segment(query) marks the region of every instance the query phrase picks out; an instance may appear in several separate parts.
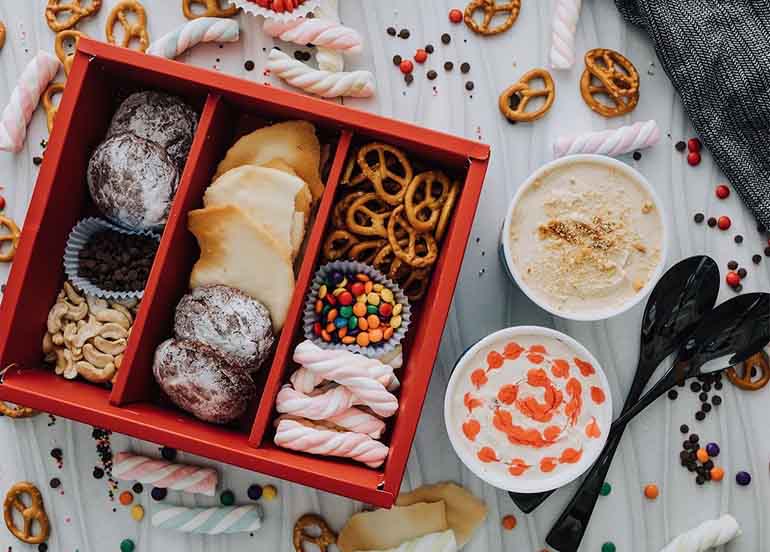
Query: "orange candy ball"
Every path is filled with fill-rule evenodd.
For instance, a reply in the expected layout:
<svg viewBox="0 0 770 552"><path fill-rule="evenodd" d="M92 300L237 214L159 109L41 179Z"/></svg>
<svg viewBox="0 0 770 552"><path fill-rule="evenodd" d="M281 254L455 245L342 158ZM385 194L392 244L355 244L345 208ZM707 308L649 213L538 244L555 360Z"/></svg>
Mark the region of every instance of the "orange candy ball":
<svg viewBox="0 0 770 552"><path fill-rule="evenodd" d="M714 481L720 481L723 479L725 474L723 469L720 467L715 467L710 470L711 479Z"/></svg>
<svg viewBox="0 0 770 552"><path fill-rule="evenodd" d="M696 451L696 456L699 462L704 463L708 461L709 460L709 456L706 450L702 448L701 448Z"/></svg>
<svg viewBox="0 0 770 552"><path fill-rule="evenodd" d="M659 491L658 487L654 484L649 484L644 487L644 493L645 497L651 500L656 499L659 495Z"/></svg>
<svg viewBox="0 0 770 552"><path fill-rule="evenodd" d="M123 491L119 496L119 502L123 505L125 506L129 505L133 502L134 498L132 493L128 491Z"/></svg>
<svg viewBox="0 0 770 552"><path fill-rule="evenodd" d="M502 527L507 530L511 530L515 528L517 524L517 518L513 515L507 515L502 518Z"/></svg>

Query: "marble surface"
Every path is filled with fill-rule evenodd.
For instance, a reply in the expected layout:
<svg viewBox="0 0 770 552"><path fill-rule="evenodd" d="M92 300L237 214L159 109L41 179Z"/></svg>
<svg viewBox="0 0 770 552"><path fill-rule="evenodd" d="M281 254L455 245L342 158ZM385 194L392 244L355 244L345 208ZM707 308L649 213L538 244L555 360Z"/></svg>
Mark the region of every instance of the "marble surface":
<svg viewBox="0 0 770 552"><path fill-rule="evenodd" d="M619 49L634 61L641 74L641 100L635 113L611 122L588 111L578 92L579 69L555 74L559 96L550 114L534 124L509 125L497 110L497 95L527 69L547 65L552 1L524 0L519 20L508 33L485 39L447 21L451 0L341 0L342 21L360 30L367 40L365 53L348 65L375 71L378 93L375 99L344 102L350 105L487 142L492 146L491 162L467 254L404 481L404 489L449 478L463 484L489 504L489 518L465 549L469 552L496 550L538 551L543 548L545 536L575 486L561 490L531 516L520 514L505 494L483 484L458 462L449 444L442 418L443 392L455 359L475 340L504 326L523 324L551 325L584 343L605 367L618 409L634 372L642 307L603 323L572 323L555 319L537 308L508 282L495 254L500 226L511 195L530 172L551 158L551 143L561 133L614 127L629 121L656 119L664 132L661 143L638 160L624 159L645 174L661 195L670 225L670 263L690 254L708 253L723 267L733 258L749 268L745 291L770 288L769 259L756 268L749 259L764 247L754 221L734 193L727 201L716 200L713 187L724 179L706 152L699 167L690 168L672 144L693 134L685 114L646 37L623 22L610 1L585 1L576 41L579 53L597 46ZM726 549L732 552L756 552L770 550L770 481L768 477L770 442L768 389L751 395L727 385L722 393L724 404L701 424L692 418L698 398L687 390L676 403L662 399L629 428L608 478L614 491L600 499L581 550L597 552L605 541L613 541L622 552L656 552L678 533L727 511L743 525L744 534ZM242 502L249 483L277 484L281 498L265 504L266 520L259 534L216 538L192 537L152 529L148 521L132 522L127 509L108 499L106 482L90 476L98 460L90 427L59 419L51 426L47 416L21 421L0 420L0 492L22 478L39 484L53 522L50 551L83 552L116 550L122 538L133 538L139 551L291 550L290 534L295 518L308 511L321 512L336 529L362 504L233 468L221 467L223 488L231 488ZM52 51L54 36L43 19L45 0L2 0L0 18L8 27L7 43L0 54L0 104L5 104L23 67L38 49ZM200 46L181 60L260 82L266 80L261 70L272 40L263 35L256 20L240 15L242 38L238 44ZM22 223L38 170L32 158L41 154L40 140L46 137L44 113L39 108L31 125L27 145L19 155L0 153L0 183L9 215ZM727 470L725 482L699 487L678 462L680 423L687 423L707 441L718 441L723 449L719 461ZM158 37L184 22L178 0L145 0L151 36ZM429 42L437 49L408 88L391 61L393 54L409 55ZM733 228L725 233L692 223L696 211L732 217ZM81 31L104 39L104 21L116 0L105 0L100 14L80 24ZM155 454L158 446L114 434L112 447ZM28 550L3 529L0 533L0 549ZM755 478L749 487L737 487L733 478L737 470L749 470ZM662 489L656 502L643 498L642 487L651 481ZM519 517L514 531L502 531L499 519L510 512ZM409 40L389 37L384 30L390 25L412 31ZM64 450L63 466L59 468L49 453L54 446ZM176 494L172 499L188 505L211 502ZM51 490L47 483L53 476L62 479L61 492ZM436 68L440 76L431 83L424 76L428 68ZM447 75L442 68L444 60L455 61L455 70ZM454 41L448 46L441 45L440 34L450 32ZM256 70L247 73L242 66L246 59L255 60ZM457 69L464 60L472 65L466 76ZM746 237L742 246L732 242L738 232ZM472 94L463 87L468 79L476 83ZM150 501L147 491L137 498L147 507ZM0 282L5 280L8 267L0 265ZM720 301L734 294L724 287Z"/></svg>

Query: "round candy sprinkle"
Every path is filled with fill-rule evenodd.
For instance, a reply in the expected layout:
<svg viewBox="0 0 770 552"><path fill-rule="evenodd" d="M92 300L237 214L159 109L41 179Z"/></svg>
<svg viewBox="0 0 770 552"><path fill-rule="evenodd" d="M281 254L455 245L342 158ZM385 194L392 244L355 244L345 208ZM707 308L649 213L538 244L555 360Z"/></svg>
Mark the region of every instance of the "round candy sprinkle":
<svg viewBox="0 0 770 552"><path fill-rule="evenodd" d="M413 64L411 60L402 60L400 64L399 65L400 71L405 74L411 73L412 72L414 68Z"/></svg>
<svg viewBox="0 0 770 552"><path fill-rule="evenodd" d="M177 455L177 450L173 448L164 446L161 450L161 454L164 459L171 462L175 460Z"/></svg>
<svg viewBox="0 0 770 552"><path fill-rule="evenodd" d="M434 70L429 70L426 75L426 77L430 80L435 80L437 77L437 72Z"/></svg>
<svg viewBox="0 0 770 552"><path fill-rule="evenodd" d="M694 218L694 222L697 224L702 224L705 219L705 215L702 213L696 213L693 218Z"/></svg>
<svg viewBox="0 0 770 552"><path fill-rule="evenodd" d="M727 186L723 184L718 186L717 187L715 191L716 195L719 199L723 199L727 198L730 194L730 190L729 190L728 186Z"/></svg>
<svg viewBox="0 0 770 552"><path fill-rule="evenodd" d="M120 544L120 548L121 552L132 552L135 550L135 546L134 542L130 539L124 539Z"/></svg>
<svg viewBox="0 0 770 552"><path fill-rule="evenodd" d="M474 85L475 86L473 81L468 81L467 83L466 81L465 87L467 91L471 91L474 89Z"/></svg>
<svg viewBox="0 0 770 552"><path fill-rule="evenodd" d="M100 479L104 477L104 471L102 468L98 467L94 467L92 474L92 476L96 479Z"/></svg>
<svg viewBox="0 0 770 552"><path fill-rule="evenodd" d="M692 138L690 138L687 143L687 147L690 152L698 152L701 150L702 144L700 140L696 137Z"/></svg>
<svg viewBox="0 0 770 552"><path fill-rule="evenodd" d="M740 279L739 275L735 272L731 271L727 273L726 278L726 282L729 286L734 287L740 284Z"/></svg>
<svg viewBox="0 0 770 552"><path fill-rule="evenodd" d="M262 496L265 500L270 501L274 500L278 496L278 492L275 486L271 485L263 486L263 491Z"/></svg>
<svg viewBox="0 0 770 552"><path fill-rule="evenodd" d="M401 56L399 55L394 55L392 59L394 65L399 66L401 63L403 61ZM325 286L321 286L325 289L324 290L326 289Z"/></svg>
<svg viewBox="0 0 770 552"><path fill-rule="evenodd" d="M447 33L443 33L441 37L441 40L444 45L449 44L451 41L451 36Z"/></svg>
<svg viewBox="0 0 770 552"><path fill-rule="evenodd" d="M454 66L453 62L449 61L446 61L444 64L444 69L447 71L452 71Z"/></svg>
<svg viewBox="0 0 770 552"><path fill-rule="evenodd" d="M61 481L57 478L52 478L49 483L49 484L52 489L56 489L57 488L61 485Z"/></svg>
<svg viewBox="0 0 770 552"><path fill-rule="evenodd" d="M143 483L136 482L132 487L132 489L135 494L139 494L143 492L144 488L142 484Z"/></svg>
<svg viewBox="0 0 770 552"><path fill-rule="evenodd" d="M736 475L736 482L742 486L746 486L750 484L751 480L751 476L748 472L744 471L739 471Z"/></svg>
<svg viewBox="0 0 770 552"><path fill-rule="evenodd" d="M602 545L601 552L614 552L616 551L616 547L614 543L610 542L606 542Z"/></svg>
<svg viewBox="0 0 770 552"><path fill-rule="evenodd" d="M678 141L675 145L675 149L680 152L684 152L687 147L687 144L683 141Z"/></svg>
<svg viewBox="0 0 770 552"><path fill-rule="evenodd" d="M47 552L48 550L48 545L45 543L40 543L37 548L38 552Z"/></svg>
<svg viewBox="0 0 770 552"><path fill-rule="evenodd" d="M455 8L450 10L448 15L449 19L452 23L458 24L462 22L463 20L463 12L460 10Z"/></svg>
<svg viewBox="0 0 770 552"><path fill-rule="evenodd" d="M138 522L143 519L145 514L143 506L137 504L132 507L130 512L132 519Z"/></svg>
<svg viewBox="0 0 770 552"><path fill-rule="evenodd" d="M394 36L395 37L397 33L396 29L393 27L389 27L386 29L386 33L390 36Z"/></svg>
<svg viewBox="0 0 770 552"><path fill-rule="evenodd" d="M611 492L612 488L610 483L605 481L602 485L600 489L600 495L604 496L608 496Z"/></svg>
<svg viewBox="0 0 770 552"><path fill-rule="evenodd" d="M690 166L697 166L701 161L701 157L699 153L695 151L691 151L687 156L687 161Z"/></svg>
<svg viewBox="0 0 770 552"><path fill-rule="evenodd" d="M263 493L263 488L257 484L253 484L248 487L247 494L250 499L256 501L262 497Z"/></svg>
<svg viewBox="0 0 770 552"><path fill-rule="evenodd" d="M744 279L747 275L747 270L744 268L740 268L737 272L738 276L742 279Z"/></svg>
<svg viewBox="0 0 770 552"><path fill-rule="evenodd" d="M426 53L431 54L433 54L435 49L434 50L434 46L431 44L427 44L424 49L425 49Z"/></svg>
<svg viewBox="0 0 770 552"><path fill-rule="evenodd" d="M410 31L407 29L403 29L398 33L398 37L404 39L408 39L411 35Z"/></svg>
<svg viewBox="0 0 770 552"><path fill-rule="evenodd" d="M235 502L235 497L234 493L230 490L224 490L220 495L220 501L223 506L232 506Z"/></svg>
<svg viewBox="0 0 770 552"><path fill-rule="evenodd" d="M696 455L697 459L702 463L704 463L708 461L709 460L709 456L706 450L702 448L701 448L697 450Z"/></svg>
<svg viewBox="0 0 770 552"><path fill-rule="evenodd" d="M119 496L119 501L122 505L126 506L131 504L132 503L134 498L132 493L129 491L123 491Z"/></svg>
<svg viewBox="0 0 770 552"><path fill-rule="evenodd" d="M709 219L707 221L708 226L713 228L714 227L717 225L717 219L714 217L709 217Z"/></svg>
<svg viewBox="0 0 770 552"><path fill-rule="evenodd" d="M517 524L517 520L515 516L510 514L502 517L502 527L506 530L511 530L515 528Z"/></svg>
<svg viewBox="0 0 770 552"><path fill-rule="evenodd" d="M427 60L428 56L426 50L422 49L418 49L415 54L414 56L414 60L418 63L423 63Z"/></svg>
<svg viewBox="0 0 770 552"><path fill-rule="evenodd" d="M659 491L658 487L654 484L649 484L644 487L644 493L645 497L651 500L656 499L659 495Z"/></svg>
<svg viewBox="0 0 770 552"><path fill-rule="evenodd" d="M724 475L724 470L720 467L713 467L710 471L710 476L713 481L720 481L723 479Z"/></svg>
<svg viewBox="0 0 770 552"><path fill-rule="evenodd" d="M720 216L718 219L717 224L720 230L726 230L730 228L731 224L731 220L729 217L725 216Z"/></svg>
<svg viewBox="0 0 770 552"><path fill-rule="evenodd" d="M757 254L756 254L752 256L752 261L754 264L758 264L760 263L762 259L761 255Z"/></svg>
<svg viewBox="0 0 770 552"><path fill-rule="evenodd" d="M689 432L689 428L686 424L682 424L680 427L680 431L682 434L686 434Z"/></svg>
<svg viewBox="0 0 770 552"><path fill-rule="evenodd" d="M59 448L53 448L50 453L53 458L57 460L61 460L63 457L63 453L61 449Z"/></svg>
<svg viewBox="0 0 770 552"><path fill-rule="evenodd" d="M165 488L155 487L151 490L151 495L153 499L157 501L161 501L165 499L167 495L167 491Z"/></svg>
<svg viewBox="0 0 770 552"><path fill-rule="evenodd" d="M737 269L739 266L738 262L733 260L732 260L727 263L728 270L733 270L733 271Z"/></svg>
<svg viewBox="0 0 770 552"><path fill-rule="evenodd" d="M463 74L467 74L470 71L471 67L469 63L467 62L463 62L460 67L460 69Z"/></svg>

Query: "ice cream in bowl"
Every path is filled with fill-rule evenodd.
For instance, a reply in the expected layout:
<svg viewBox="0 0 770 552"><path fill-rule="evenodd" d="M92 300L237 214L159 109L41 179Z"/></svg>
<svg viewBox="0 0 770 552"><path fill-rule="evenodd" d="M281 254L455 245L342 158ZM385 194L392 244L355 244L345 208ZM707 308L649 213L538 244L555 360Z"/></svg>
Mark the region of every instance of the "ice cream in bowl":
<svg viewBox="0 0 770 552"><path fill-rule="evenodd" d="M569 336L551 329L532 326L521 326L500 330L477 342L457 362L446 390L444 412L448 435L456 454L475 475L496 488L523 493L541 492L561 487L583 474L597 458L606 441L612 419L612 401L606 376L591 353Z"/></svg>
<svg viewBox="0 0 770 552"><path fill-rule="evenodd" d="M514 281L532 301L550 313L572 320L603 320L624 312L641 301L657 282L664 268L667 246L666 220L660 200L644 177L625 163L607 157L594 155L576 155L556 160L538 169L523 183L512 200L501 233L501 258Z"/></svg>

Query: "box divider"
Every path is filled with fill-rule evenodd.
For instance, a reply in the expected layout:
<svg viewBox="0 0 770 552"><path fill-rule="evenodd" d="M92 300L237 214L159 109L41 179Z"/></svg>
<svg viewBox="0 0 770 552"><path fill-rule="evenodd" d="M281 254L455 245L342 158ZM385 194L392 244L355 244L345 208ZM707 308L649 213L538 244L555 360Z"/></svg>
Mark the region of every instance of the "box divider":
<svg viewBox="0 0 770 552"><path fill-rule="evenodd" d="M275 399L289 369L293 369L292 354L296 336L302 325L302 312L306 294L316 268L323 241L325 229L333 208L337 187L352 140L352 132L343 129L338 143L324 193L317 209L315 220L306 242L305 253L296 280L295 288L285 324L279 339L269 373L259 401L259 406L248 443L253 447L260 446L273 416Z"/></svg>
<svg viewBox="0 0 770 552"><path fill-rule="evenodd" d="M142 304L132 328L134 339L130 339L110 400L112 405L123 405L133 402L150 400L155 386L152 374L152 366L155 349L165 339L171 335L169 331L177 302L188 289L189 270L179 270L179 266L186 266L193 256L197 257L197 244L187 229L187 212L200 206L204 189L208 186L217 164L231 136L229 110L219 94L209 94L205 103L178 188L145 289Z"/></svg>

